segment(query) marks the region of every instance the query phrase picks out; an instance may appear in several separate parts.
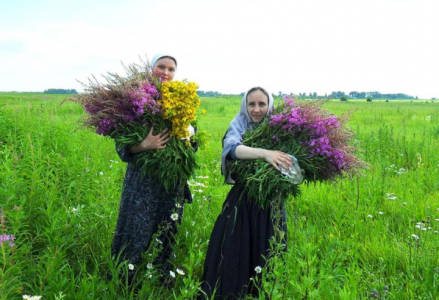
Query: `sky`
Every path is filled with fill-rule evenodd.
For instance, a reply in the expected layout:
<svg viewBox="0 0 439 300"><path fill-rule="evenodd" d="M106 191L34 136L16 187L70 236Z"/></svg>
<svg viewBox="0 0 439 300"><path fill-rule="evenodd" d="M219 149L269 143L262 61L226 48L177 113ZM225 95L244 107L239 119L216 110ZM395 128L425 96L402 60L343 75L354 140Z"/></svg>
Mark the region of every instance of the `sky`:
<svg viewBox="0 0 439 300"><path fill-rule="evenodd" d="M103 83L106 72L115 72L124 76L123 64L139 63L143 59L151 60L156 52L168 52L176 57L178 64L175 80L186 79L197 83L200 90L237 94L259 85L274 93L307 93L329 94L333 91L360 92L403 93L423 99L439 98L439 0L190 0L0 0L0 91L42 91L52 88L84 90L80 82L86 82L93 76Z"/></svg>

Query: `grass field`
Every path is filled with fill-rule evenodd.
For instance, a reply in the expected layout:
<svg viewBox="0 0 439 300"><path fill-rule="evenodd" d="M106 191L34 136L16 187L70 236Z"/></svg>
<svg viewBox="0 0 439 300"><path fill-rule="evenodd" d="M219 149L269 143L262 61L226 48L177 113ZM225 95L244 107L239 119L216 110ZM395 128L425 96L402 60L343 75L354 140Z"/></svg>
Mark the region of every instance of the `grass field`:
<svg viewBox="0 0 439 300"><path fill-rule="evenodd" d="M185 271L184 275L177 274L174 289L161 287L156 269L145 270L142 288L134 292L116 278L107 279L107 275L119 272L110 259L110 246L117 217L120 196L126 165L118 159L113 141L86 130L75 130L78 120L83 114L82 108L70 102L59 106L65 95L0 94L0 236L14 235L15 241L4 241L0 247L0 299L22 299L23 295L39 295L44 299L194 299L197 294L210 232L230 187L223 184L220 169L221 138L240 105L239 98L202 98L202 107L208 113L200 118L199 127L212 134L207 150L198 152L201 168L191 182L195 202L185 207L185 214L177 238L175 266ZM359 101L327 102L324 107L337 114L354 110L349 125L357 133L358 143L362 151L358 154L370 165L360 176L336 182L302 186L303 195L288 202L288 249L282 261L274 261L274 268L268 273L263 270L260 299L439 299L439 104L428 101ZM121 265L123 272L128 265Z"/></svg>

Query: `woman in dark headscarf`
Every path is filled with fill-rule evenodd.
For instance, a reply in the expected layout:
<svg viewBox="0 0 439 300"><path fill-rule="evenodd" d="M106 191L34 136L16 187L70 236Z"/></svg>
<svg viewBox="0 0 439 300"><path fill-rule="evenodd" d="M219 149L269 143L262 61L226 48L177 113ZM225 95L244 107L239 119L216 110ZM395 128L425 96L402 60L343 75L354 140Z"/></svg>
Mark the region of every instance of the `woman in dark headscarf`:
<svg viewBox="0 0 439 300"><path fill-rule="evenodd" d="M117 258L121 261L128 261L133 266L129 273L131 280L141 262L141 256L149 247L154 234L159 233L159 246L163 247L155 261L150 263L161 266L164 274L168 274L171 266L169 260L174 240L173 236L176 231L176 223L180 221L182 215L184 202L192 202L192 197L186 182L180 182L174 190L167 192L157 179L146 176L142 177L139 167L135 165L136 155L144 151L152 151L164 149L170 138L167 128L155 136L152 127L150 131L141 143L128 148L124 147L116 149L122 161L127 162L128 164L124 181L118 218L114 238L111 249L113 258ZM151 63L152 71L161 81L172 81L176 72L177 64L176 60L173 56L161 53L154 56Z"/></svg>
<svg viewBox="0 0 439 300"><path fill-rule="evenodd" d="M223 209L214 226L209 243L204 268L201 299L210 299L214 294L216 299L241 299L247 294L257 294L251 283L251 278L256 276L265 263L264 257L270 248L270 238L275 235L274 214L274 208L261 209L252 200L248 198L246 189L242 186L243 180L233 175L228 166L231 160L247 160L264 159L273 166L276 170L280 171L280 167L288 169L293 165L292 158L283 152L257 148L253 148L243 145L242 140L244 132L260 122L271 113L273 105L273 98L266 90L260 87L256 87L249 90L243 97L240 110L230 124L223 141L222 164L222 172L227 183L234 184L223 205ZM285 230L285 210L281 208L280 214L283 220L280 230Z"/></svg>

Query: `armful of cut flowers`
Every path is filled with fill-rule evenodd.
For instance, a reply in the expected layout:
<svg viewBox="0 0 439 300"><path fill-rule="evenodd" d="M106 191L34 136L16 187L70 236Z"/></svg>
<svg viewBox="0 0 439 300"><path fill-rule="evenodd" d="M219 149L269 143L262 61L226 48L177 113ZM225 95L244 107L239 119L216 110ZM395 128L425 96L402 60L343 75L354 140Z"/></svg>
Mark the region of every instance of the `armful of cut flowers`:
<svg viewBox="0 0 439 300"><path fill-rule="evenodd" d="M80 120L82 127L91 128L98 134L109 137L115 140L117 147L127 147L135 156L135 162L141 170L142 175L154 177L161 181L167 190L179 186L178 182L186 182L193 174L198 165L192 141L204 142L195 133L191 134L190 129L196 122L196 117L200 103L200 99L196 92L197 84L186 81L178 81L160 82L156 76L152 74L150 64L147 62L140 65L133 64L126 67L127 75L124 77L111 73L104 77L107 82L102 84L95 79L87 84L83 84L85 93L77 95L69 99L84 107L86 115Z"/></svg>
<svg viewBox="0 0 439 300"><path fill-rule="evenodd" d="M288 153L295 161L290 169L280 165L280 173L267 162L260 160L251 161L239 160L232 163L232 172L238 180L239 184L243 184L247 189L251 198L264 208L275 200L282 204L290 196L294 197L300 194L299 184L303 182L324 181L334 180L343 176L355 173L365 165L355 154L357 150L352 144L354 133L346 127L347 117L343 116L338 118L322 108L322 102L314 101L307 101L299 102L289 97L285 97L272 114L251 130L246 131L242 143L250 147L270 149Z"/></svg>

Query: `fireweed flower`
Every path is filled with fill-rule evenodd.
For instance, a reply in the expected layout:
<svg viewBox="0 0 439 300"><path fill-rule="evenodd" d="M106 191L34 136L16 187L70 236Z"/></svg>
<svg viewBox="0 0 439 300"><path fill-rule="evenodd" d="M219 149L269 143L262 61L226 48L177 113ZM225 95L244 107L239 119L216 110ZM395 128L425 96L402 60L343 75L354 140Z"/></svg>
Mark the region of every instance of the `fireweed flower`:
<svg viewBox="0 0 439 300"><path fill-rule="evenodd" d="M0 235L0 245L4 244L6 242L10 242L7 244L11 247L15 246L14 245L15 236L13 235Z"/></svg>

